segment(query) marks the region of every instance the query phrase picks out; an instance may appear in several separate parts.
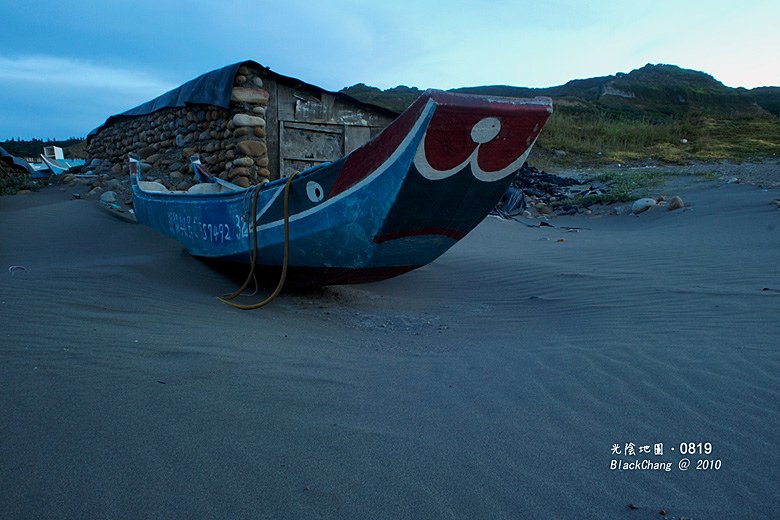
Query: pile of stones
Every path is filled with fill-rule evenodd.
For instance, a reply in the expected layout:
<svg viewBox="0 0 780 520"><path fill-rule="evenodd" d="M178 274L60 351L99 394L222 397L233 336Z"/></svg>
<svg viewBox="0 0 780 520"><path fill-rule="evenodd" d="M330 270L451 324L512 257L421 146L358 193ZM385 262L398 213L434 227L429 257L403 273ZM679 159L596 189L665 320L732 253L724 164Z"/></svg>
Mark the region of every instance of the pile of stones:
<svg viewBox="0 0 780 520"><path fill-rule="evenodd" d="M100 130L88 143L87 151L91 159L81 173L93 173L104 180L108 176L122 180L128 177L128 153L138 154L142 161L142 171L149 179L160 182L170 189L185 190L195 183L189 157L197 153L211 173L243 187L248 187L271 178L265 138L265 113L270 94L265 90L258 70L243 65L236 76L229 109L208 105L192 105L181 108L167 108L148 115L121 119Z"/></svg>

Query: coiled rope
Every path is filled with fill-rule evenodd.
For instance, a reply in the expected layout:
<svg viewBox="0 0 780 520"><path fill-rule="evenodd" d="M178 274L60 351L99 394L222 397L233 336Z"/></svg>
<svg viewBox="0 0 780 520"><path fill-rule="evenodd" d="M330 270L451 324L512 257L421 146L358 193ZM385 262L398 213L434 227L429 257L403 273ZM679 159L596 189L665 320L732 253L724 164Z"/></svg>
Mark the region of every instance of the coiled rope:
<svg viewBox="0 0 780 520"><path fill-rule="evenodd" d="M252 310L260 308L266 305L275 299L281 291L285 282L288 268L289 254L289 194L292 181L298 172L296 171L291 174L288 178L285 185L283 198L284 202L284 248L282 269L279 281L274 291L266 298L260 302L248 305L236 303L231 301L241 294L248 286L253 279L258 255L258 237L257 204L261 187L259 185L255 190L252 202L251 220L250 231L253 235L253 242L252 253L250 259L250 270L245 281L239 289L232 293L218 298L222 302L235 308L243 310Z"/></svg>

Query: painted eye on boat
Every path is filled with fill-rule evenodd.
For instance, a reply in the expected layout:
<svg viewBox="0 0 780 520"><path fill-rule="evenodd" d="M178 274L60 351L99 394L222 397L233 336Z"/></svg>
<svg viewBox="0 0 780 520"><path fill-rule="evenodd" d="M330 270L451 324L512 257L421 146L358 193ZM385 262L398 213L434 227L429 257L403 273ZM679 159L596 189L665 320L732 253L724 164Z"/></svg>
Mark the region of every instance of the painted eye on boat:
<svg viewBox="0 0 780 520"><path fill-rule="evenodd" d="M501 124L500 120L494 117L489 117L481 120L471 129L471 138L476 143L481 144L489 142L497 136L501 129Z"/></svg>
<svg viewBox="0 0 780 520"><path fill-rule="evenodd" d="M324 191L321 185L314 181L309 181L306 186L307 195L312 202L321 202L324 196Z"/></svg>

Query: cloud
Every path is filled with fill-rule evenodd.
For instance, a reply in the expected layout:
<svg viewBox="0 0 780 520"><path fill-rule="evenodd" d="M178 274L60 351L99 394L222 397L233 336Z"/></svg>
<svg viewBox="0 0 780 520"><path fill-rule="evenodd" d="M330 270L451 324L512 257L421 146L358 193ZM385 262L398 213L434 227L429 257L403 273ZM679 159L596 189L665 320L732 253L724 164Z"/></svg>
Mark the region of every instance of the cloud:
<svg viewBox="0 0 780 520"><path fill-rule="evenodd" d="M176 86L151 74L126 67L100 64L85 60L42 55L33 55L13 58L0 55L0 89L3 93L3 99L0 105L0 139L11 137L59 137L83 135L103 122L110 115L124 111L144 101L154 98Z"/></svg>
<svg viewBox="0 0 780 520"><path fill-rule="evenodd" d="M105 89L125 93L154 97L176 86L143 72L107 65L97 64L82 60L41 55L12 58L0 56L0 82L18 82L47 84L53 88L60 87L72 88Z"/></svg>

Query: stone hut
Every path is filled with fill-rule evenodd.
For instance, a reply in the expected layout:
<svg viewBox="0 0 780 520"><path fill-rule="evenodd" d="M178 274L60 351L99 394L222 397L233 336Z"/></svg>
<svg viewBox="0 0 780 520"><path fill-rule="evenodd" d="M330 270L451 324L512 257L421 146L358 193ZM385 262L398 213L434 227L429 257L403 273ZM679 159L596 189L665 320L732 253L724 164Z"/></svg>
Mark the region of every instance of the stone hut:
<svg viewBox="0 0 780 520"><path fill-rule="evenodd" d="M210 172L243 187L279 178L324 162L335 160L369 141L397 116L395 112L359 101L344 94L328 91L297 79L278 74L253 61L246 61L212 71L135 108L111 117L88 136L87 150L89 157L87 169L99 174L128 175L127 157L130 152L141 156L143 173L171 188L186 189L194 182L188 158L197 153Z"/></svg>

